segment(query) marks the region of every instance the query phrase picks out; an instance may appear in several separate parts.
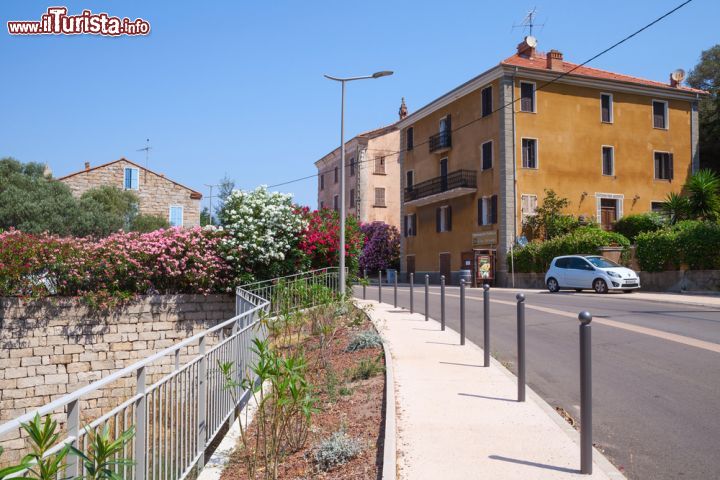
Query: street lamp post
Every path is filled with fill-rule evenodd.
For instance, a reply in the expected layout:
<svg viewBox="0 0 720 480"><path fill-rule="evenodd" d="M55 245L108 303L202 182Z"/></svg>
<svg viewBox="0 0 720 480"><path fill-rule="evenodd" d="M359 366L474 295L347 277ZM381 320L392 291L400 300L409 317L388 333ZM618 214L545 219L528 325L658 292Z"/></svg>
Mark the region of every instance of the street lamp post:
<svg viewBox="0 0 720 480"><path fill-rule="evenodd" d="M340 134L340 148L341 152L340 165L340 203L339 207L340 211L340 238L339 253L340 257L339 266L339 283L343 294L345 293L346 283L345 260L345 223L346 218L345 205L345 157L344 134L344 116L345 86L346 82L367 79L374 79L386 76L392 75L393 71L380 71L371 75L363 76L341 78L328 75L323 75L327 78L341 83L341 111Z"/></svg>

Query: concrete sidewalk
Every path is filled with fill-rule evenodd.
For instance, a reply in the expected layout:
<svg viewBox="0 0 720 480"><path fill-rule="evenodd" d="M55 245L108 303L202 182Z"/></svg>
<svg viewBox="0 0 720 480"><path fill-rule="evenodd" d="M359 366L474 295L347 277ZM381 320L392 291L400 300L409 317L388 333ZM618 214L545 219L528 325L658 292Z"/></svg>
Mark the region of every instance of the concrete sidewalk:
<svg viewBox="0 0 720 480"><path fill-rule="evenodd" d="M368 313L389 347L392 358L397 414L398 478L403 479L542 479L570 478L623 479L623 475L596 451L592 476L580 475L579 434L528 387L526 403L516 403L517 387L516 378L493 358L490 368L482 368L483 350L466 339L466 346L459 346L459 334L451 330L441 331L439 323L433 320L425 322L423 316L388 304L358 300L359 305L368 307Z"/></svg>

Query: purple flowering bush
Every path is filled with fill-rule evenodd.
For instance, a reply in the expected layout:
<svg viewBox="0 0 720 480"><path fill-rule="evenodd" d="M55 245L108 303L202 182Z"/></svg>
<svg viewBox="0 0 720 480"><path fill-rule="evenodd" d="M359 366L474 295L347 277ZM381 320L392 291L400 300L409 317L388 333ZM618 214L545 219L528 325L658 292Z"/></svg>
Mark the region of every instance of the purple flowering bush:
<svg viewBox="0 0 720 480"><path fill-rule="evenodd" d="M379 222L366 223L361 225L361 230L365 239L364 245L360 257L360 271L366 270L369 272L376 272L381 269L384 270L389 268L398 269L400 261L400 235L398 229L394 226L378 221Z"/></svg>

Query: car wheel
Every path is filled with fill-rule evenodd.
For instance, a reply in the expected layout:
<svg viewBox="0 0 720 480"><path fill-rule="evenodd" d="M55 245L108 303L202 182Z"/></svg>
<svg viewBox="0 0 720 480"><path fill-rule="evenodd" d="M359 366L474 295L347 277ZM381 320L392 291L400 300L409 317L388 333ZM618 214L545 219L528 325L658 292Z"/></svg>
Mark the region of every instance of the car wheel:
<svg viewBox="0 0 720 480"><path fill-rule="evenodd" d="M608 288L606 282L602 279L597 279L593 281L593 288L596 293L603 294L608 292Z"/></svg>
<svg viewBox="0 0 720 480"><path fill-rule="evenodd" d="M557 280L551 277L547 281L547 286L548 290L552 293L557 293L560 289Z"/></svg>

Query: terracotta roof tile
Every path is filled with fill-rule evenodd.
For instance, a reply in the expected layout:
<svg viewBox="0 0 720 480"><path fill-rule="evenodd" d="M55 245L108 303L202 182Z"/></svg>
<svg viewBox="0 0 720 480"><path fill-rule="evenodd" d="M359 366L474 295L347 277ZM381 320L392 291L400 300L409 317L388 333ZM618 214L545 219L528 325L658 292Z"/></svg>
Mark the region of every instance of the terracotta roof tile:
<svg viewBox="0 0 720 480"><path fill-rule="evenodd" d="M569 62L563 61L562 66L562 72L573 72L568 75L587 77L638 84L653 87L665 88L673 90L703 94L709 93L705 91L684 86L672 87L667 83L660 82L627 75L620 74L590 67L582 66ZM500 65L507 65L546 71L547 72L553 72L547 68L546 54L538 52L533 58L530 58L516 54L502 61Z"/></svg>

